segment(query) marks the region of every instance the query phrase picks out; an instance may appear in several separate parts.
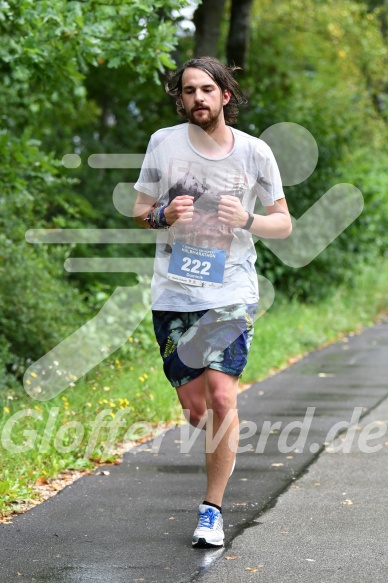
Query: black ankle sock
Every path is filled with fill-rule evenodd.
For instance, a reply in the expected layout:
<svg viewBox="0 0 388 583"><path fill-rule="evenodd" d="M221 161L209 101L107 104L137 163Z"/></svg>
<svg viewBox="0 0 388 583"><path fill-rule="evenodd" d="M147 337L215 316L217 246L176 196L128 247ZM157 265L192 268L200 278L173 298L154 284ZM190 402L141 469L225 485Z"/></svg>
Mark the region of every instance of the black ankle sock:
<svg viewBox="0 0 388 583"><path fill-rule="evenodd" d="M222 514L222 510L221 506L219 506L213 503L209 502L205 500L202 503L215 508Z"/></svg>

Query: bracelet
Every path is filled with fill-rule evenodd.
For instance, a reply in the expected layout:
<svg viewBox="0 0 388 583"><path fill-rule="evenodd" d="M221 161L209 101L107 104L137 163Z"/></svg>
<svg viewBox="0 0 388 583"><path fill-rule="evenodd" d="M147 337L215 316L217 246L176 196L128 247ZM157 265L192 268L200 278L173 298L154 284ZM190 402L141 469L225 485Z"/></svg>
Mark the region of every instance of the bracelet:
<svg viewBox="0 0 388 583"><path fill-rule="evenodd" d="M158 207L152 207L149 212L147 216L144 220L149 222L149 227L152 229L168 228L167 221L165 217L164 212L166 205Z"/></svg>
<svg viewBox="0 0 388 583"><path fill-rule="evenodd" d="M248 215L248 219L246 223L243 227L240 227L244 230L249 230L254 220L254 215L251 213L247 211L249 216Z"/></svg>

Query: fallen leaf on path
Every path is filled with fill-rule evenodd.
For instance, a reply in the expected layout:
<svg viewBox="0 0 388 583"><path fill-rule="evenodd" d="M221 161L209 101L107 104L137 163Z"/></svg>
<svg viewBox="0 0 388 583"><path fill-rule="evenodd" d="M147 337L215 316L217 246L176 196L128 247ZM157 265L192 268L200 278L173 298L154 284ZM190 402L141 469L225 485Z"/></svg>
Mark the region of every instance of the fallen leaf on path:
<svg viewBox="0 0 388 583"><path fill-rule="evenodd" d="M232 555L233 556L225 556L224 558L227 560L233 560L241 558L241 556L237 556L236 554L236 556Z"/></svg>
<svg viewBox="0 0 388 583"><path fill-rule="evenodd" d="M280 463L273 463L272 462L271 467L279 467L284 466L284 464L279 462Z"/></svg>
<svg viewBox="0 0 388 583"><path fill-rule="evenodd" d="M262 569L263 565L258 565L256 568L250 567L245 568L245 570L252 572L261 572L264 570Z"/></svg>
<svg viewBox="0 0 388 583"><path fill-rule="evenodd" d="M39 477L36 481L35 483L37 486L41 486L47 484L48 484L48 482L47 478L43 477Z"/></svg>
<svg viewBox="0 0 388 583"><path fill-rule="evenodd" d="M106 475L104 476L110 475L110 472L106 470L101 470L103 471L98 472L98 475Z"/></svg>
<svg viewBox="0 0 388 583"><path fill-rule="evenodd" d="M353 505L353 502L350 500L348 499L343 501L340 503L343 505Z"/></svg>

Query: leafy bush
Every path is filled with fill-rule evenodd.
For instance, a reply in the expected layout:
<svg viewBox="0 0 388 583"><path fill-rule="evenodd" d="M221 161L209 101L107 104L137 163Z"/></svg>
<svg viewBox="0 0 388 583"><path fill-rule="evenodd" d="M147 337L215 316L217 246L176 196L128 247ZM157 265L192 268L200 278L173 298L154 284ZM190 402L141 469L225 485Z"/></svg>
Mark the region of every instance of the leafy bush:
<svg viewBox="0 0 388 583"><path fill-rule="evenodd" d="M24 241L26 230L36 228L92 228L100 215L94 192L89 201L82 191L77 194L74 187L78 180L77 172L65 170L60 161L63 155L74 150L79 129L88 124L89 132L102 111L86 91L86 78L91 70L103 68L108 76L116 68L125 67L143 83L158 79L158 75L174 65L169 56L176 43L174 36L173 12L186 4L186 0L157 0L152 3L105 2L80 2L10 0L2 3L0 18L1 45L0 50L1 87L0 96L1 126L0 139L1 168L0 173L0 326L4 338L0 355L1 366L10 363L21 374L24 360L37 358L58 342L81 323L91 311L77 287L66 275L61 264L72 249L55 246L31 246ZM91 288L98 279L93 275Z"/></svg>
<svg viewBox="0 0 388 583"><path fill-rule="evenodd" d="M387 248L387 186L386 169L388 162L386 151L387 127L386 88L388 81L386 62L388 49L381 32L378 14L368 10L365 4L348 1L317 3L312 1L272 2L265 0L254 5L251 22L250 50L246 69L241 80L250 101L249 107L242 111L239 124L242 130L257 136L273 124L288 121L300 124L309 130L317 141L319 152L319 162L313 174L302 184L284 188L290 211L297 219L335 184L342 182L354 184L362 191L365 203L363 214L313 261L301 269L288 268L266 248L258 243L258 270L272 281L276 288L290 297L296 296L307 301L314 301L326 295L333 286L351 282L363 263L377 264ZM324 229L324 225L318 225L316 229Z"/></svg>
<svg viewBox="0 0 388 583"><path fill-rule="evenodd" d="M14 356L11 353L9 349L9 344L3 335L0 335L0 392L12 385L14 381L14 377L9 373L9 369L13 370L12 369L12 365L16 365Z"/></svg>

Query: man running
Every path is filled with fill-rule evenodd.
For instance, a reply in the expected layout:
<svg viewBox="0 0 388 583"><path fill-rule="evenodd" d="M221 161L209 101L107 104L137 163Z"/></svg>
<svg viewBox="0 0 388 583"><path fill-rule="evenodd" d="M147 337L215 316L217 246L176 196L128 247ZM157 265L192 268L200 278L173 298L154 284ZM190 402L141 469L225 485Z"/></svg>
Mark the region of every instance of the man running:
<svg viewBox="0 0 388 583"><path fill-rule="evenodd" d="M190 59L178 70L172 74L166 84L166 91L177 100L177 111L187 122L161 129L151 136L144 162L135 188L138 192L134 213L136 222L143 227L158 229L154 273L151 286L154 329L160 348L165 373L176 392L189 423L206 429L206 458L207 488L203 503L199 505L198 522L192 541L194 547L216 547L224 545L222 502L228 480L233 470L238 440L237 388L239 379L246 364L253 333L253 323L258 301L258 288L255 267L256 254L251 234L265 238L285 238L290 235L292 227L277 165L270 148L261 140L231 127L237 118L238 108L244 101L240 88L233 76L233 69L210 57ZM256 199L265 207L266 215L254 214Z"/></svg>

